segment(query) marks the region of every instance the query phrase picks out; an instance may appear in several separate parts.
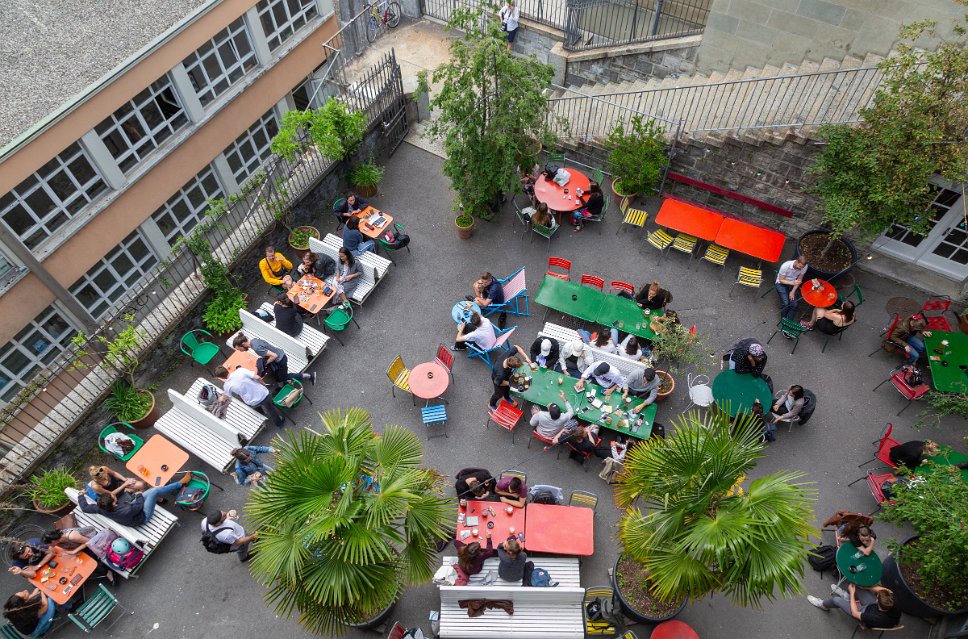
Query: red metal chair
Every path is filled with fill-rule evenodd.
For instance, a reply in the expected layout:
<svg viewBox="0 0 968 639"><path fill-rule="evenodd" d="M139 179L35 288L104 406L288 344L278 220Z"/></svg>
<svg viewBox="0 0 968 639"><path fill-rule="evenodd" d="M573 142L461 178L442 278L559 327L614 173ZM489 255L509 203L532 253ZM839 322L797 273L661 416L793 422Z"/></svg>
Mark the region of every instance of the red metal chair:
<svg viewBox="0 0 968 639"><path fill-rule="evenodd" d="M580 285L596 288L600 291L602 291L604 286L604 280L601 278L593 275L581 274Z"/></svg>
<svg viewBox="0 0 968 639"><path fill-rule="evenodd" d="M402 639L407 632L407 628L398 622L395 622L389 632L387 639Z"/></svg>
<svg viewBox="0 0 968 639"><path fill-rule="evenodd" d="M489 422L493 422L511 433L512 445L514 444L514 430L523 414L522 410L515 407L510 403L501 398L496 409L492 409L488 406L488 417L485 423L485 428L489 428Z"/></svg>
<svg viewBox="0 0 968 639"><path fill-rule="evenodd" d="M889 454L890 450L901 443L890 437L893 429L893 425L888 423L883 434L879 439L871 443L877 444L875 457L859 465L859 468L874 461L880 461L893 468L897 466L890 460Z"/></svg>
<svg viewBox="0 0 968 639"><path fill-rule="evenodd" d="M536 439L544 444L545 448L550 447L554 447L556 450L556 459L560 458L561 447L556 444L552 438L547 438L539 434L536 428L532 432L532 438L528 442L528 449L530 449L531 442Z"/></svg>
<svg viewBox="0 0 968 639"><path fill-rule="evenodd" d="M890 341L900 318L899 314L895 314L893 319L882 339L880 347L868 355L871 357L875 354L883 350L890 352L894 352L898 354L904 355L903 350L896 346L897 345Z"/></svg>
<svg viewBox="0 0 968 639"><path fill-rule="evenodd" d="M455 359L454 354L445 345L441 344L438 347L434 361L444 367L450 375L452 382L454 378L452 370Z"/></svg>
<svg viewBox="0 0 968 639"><path fill-rule="evenodd" d="M570 277L571 261L560 257L551 256L548 260L548 270L546 274L550 276L569 281ZM565 274L551 270L553 268L560 268L565 270Z"/></svg>
<svg viewBox="0 0 968 639"><path fill-rule="evenodd" d="M893 473L886 473L875 475L873 471L868 471L866 475L848 484L850 486L866 478L869 489L877 504L877 508L869 514L873 514L880 510L885 503L892 504L895 502L886 498L883 491L884 484L888 481L898 479Z"/></svg>
<svg viewBox="0 0 968 639"><path fill-rule="evenodd" d="M923 305L919 313L926 320L926 329L950 332L952 328L943 314L950 308L951 300L946 296L932 296ZM927 311L936 312L936 314L929 314Z"/></svg>
<svg viewBox="0 0 968 639"><path fill-rule="evenodd" d="M930 387L923 382L915 386L911 386L904 378L907 366L901 366L894 369L890 377L879 384L873 389L875 391L886 382L890 381L900 394L908 400L908 404L903 407L897 414L898 416L908 408L915 401L921 398L930 391Z"/></svg>
<svg viewBox="0 0 968 639"><path fill-rule="evenodd" d="M634 296L635 292L633 285L626 282L614 280L610 284L610 290L613 291L617 290L626 292L629 294Z"/></svg>
<svg viewBox="0 0 968 639"><path fill-rule="evenodd" d="M594 454L592 451L585 451L579 450L572 446L570 440L566 440L565 442L571 452L581 457L581 463L586 473L589 465L587 463L588 459ZM599 446L601 442L601 437L595 437L592 442L595 447Z"/></svg>

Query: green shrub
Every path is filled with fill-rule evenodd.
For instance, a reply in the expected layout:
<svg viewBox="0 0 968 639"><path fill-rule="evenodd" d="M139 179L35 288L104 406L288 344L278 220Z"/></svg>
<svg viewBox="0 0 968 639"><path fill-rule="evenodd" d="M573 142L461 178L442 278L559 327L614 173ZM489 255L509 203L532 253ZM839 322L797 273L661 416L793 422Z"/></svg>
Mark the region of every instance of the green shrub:
<svg viewBox="0 0 968 639"><path fill-rule="evenodd" d="M621 192L643 194L655 190L669 161L667 155L663 128L651 120L645 120L640 116L633 116L628 129L619 122L608 136L606 143L611 149L609 156L610 170L620 184Z"/></svg>
<svg viewBox="0 0 968 639"><path fill-rule="evenodd" d="M65 488L76 488L78 483L72 473L63 467L56 467L33 475L28 481L27 496L45 509L52 510L65 505L68 501L68 496L64 493Z"/></svg>
<svg viewBox="0 0 968 639"><path fill-rule="evenodd" d="M151 408L152 398L149 392L132 386L124 381L118 381L113 385L111 393L105 402L106 407L113 412L120 421L129 422L138 421L147 415Z"/></svg>
<svg viewBox="0 0 968 639"><path fill-rule="evenodd" d="M207 329L220 334L229 334L241 328L242 324L239 315L239 310L245 307L246 303L244 293L237 289L231 288L219 291L215 298L207 304L202 319Z"/></svg>

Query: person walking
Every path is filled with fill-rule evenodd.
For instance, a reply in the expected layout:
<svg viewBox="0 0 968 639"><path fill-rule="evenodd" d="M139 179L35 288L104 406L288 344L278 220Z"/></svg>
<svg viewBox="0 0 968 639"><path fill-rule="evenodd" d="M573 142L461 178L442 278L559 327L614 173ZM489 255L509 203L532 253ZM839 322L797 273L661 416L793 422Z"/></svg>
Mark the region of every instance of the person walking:
<svg viewBox="0 0 968 639"><path fill-rule="evenodd" d="M257 537L258 533L247 534L243 527L237 523L237 512L233 510L227 512L219 510L201 521L201 526L203 533L210 533L217 541L228 545L228 552L237 553L240 562L247 562L255 554L250 551L251 542Z"/></svg>

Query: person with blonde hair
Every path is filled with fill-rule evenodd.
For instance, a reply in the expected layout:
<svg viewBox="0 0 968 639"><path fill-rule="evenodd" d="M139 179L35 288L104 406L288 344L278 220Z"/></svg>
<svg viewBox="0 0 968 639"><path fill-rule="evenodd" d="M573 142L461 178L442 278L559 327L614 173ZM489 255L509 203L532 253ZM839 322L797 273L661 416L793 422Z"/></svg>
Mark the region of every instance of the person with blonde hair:
<svg viewBox="0 0 968 639"><path fill-rule="evenodd" d="M91 466L87 469L92 480L87 484L86 493L94 502L102 495L110 495L112 501L116 501L119 494L126 490L132 492L145 492L149 487L146 482L133 478L128 478L106 466Z"/></svg>
<svg viewBox="0 0 968 639"><path fill-rule="evenodd" d="M634 299L640 307L652 310L657 310L665 308L667 304L672 301L672 297L670 293L661 287L658 280L653 280L652 282L642 287Z"/></svg>
<svg viewBox="0 0 968 639"><path fill-rule="evenodd" d="M527 555L522 549L517 537L511 535L504 543L499 545L497 549L497 553L500 561L498 568L498 573L500 578L506 581L513 582L521 582L523 578Z"/></svg>

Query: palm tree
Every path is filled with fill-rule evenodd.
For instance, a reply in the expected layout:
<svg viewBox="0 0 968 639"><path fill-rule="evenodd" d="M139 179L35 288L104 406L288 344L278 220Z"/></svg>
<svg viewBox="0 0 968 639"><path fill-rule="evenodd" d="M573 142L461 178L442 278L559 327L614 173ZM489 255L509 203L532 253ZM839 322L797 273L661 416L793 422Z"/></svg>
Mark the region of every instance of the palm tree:
<svg viewBox="0 0 968 639"><path fill-rule="evenodd" d="M677 419L675 432L666 439L650 439L628 451L623 471L619 475L615 502L627 510L619 526L619 537L626 554L644 566L649 577L651 594L667 603L722 590L741 606L759 606L762 597L772 600L776 591L785 598L800 593L803 566L816 531L811 525L816 491L801 482L802 472L783 472L754 479L744 493L740 486L762 455L761 426L746 412L731 426L728 414L708 412L704 418L694 411Z"/></svg>
<svg viewBox="0 0 968 639"><path fill-rule="evenodd" d="M269 589L267 599L280 615L289 616L298 609L301 623L312 633L333 635L344 625L367 621L394 602L404 585L430 581L437 556L434 541L446 537L446 529L454 524L454 502L438 495L441 476L436 470L420 468L422 450L418 438L407 429L389 425L381 436L372 431L369 415L363 409L333 410L321 415L324 433L307 430L289 434L274 444L279 452L275 469L261 490L255 491L246 511L259 528L250 572Z"/></svg>

